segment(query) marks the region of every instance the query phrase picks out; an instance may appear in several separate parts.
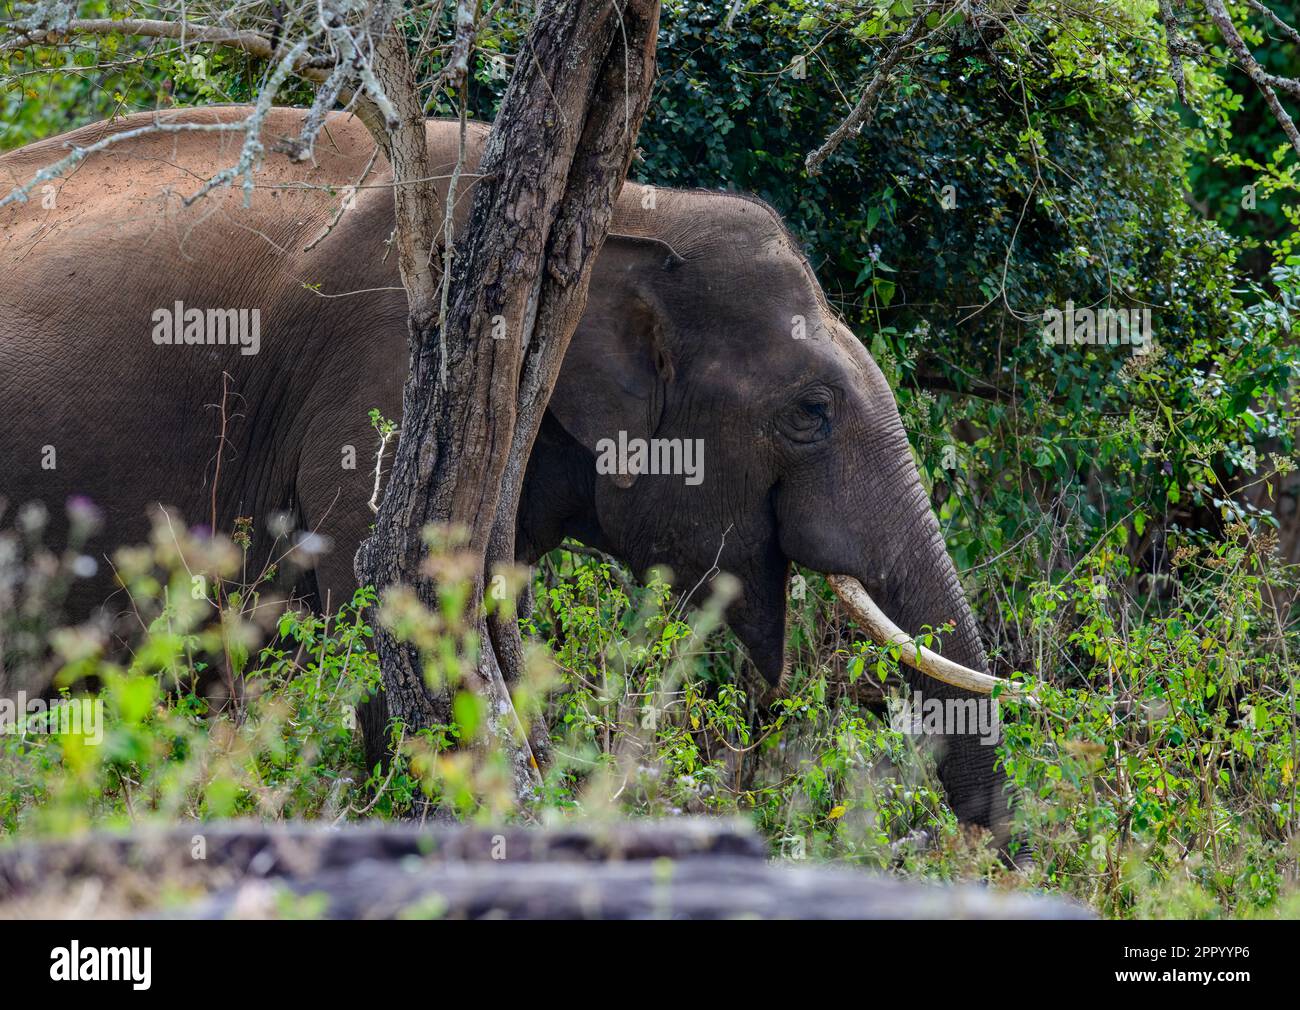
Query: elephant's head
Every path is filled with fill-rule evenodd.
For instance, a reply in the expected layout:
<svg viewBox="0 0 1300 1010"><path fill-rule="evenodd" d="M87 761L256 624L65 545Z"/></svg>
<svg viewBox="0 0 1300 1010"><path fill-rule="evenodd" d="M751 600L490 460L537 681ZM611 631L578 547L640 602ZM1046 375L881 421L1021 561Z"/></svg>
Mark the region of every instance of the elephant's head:
<svg viewBox="0 0 1300 1010"><path fill-rule="evenodd" d="M673 569L678 589L690 590L715 564L740 579L741 593L727 618L762 675L775 685L785 673L786 596L791 563L858 581L893 621L912 634L953 621L956 629L942 638L942 653L977 676L988 667L974 621L913 460L891 390L869 353L831 311L807 262L770 208L758 201L731 195L657 190L649 210L640 187L628 187L618 211L612 234L593 274L588 310L568 352L550 409L569 434L597 457L595 515L610 550L638 570L662 563ZM959 817L1007 834L1003 780L994 770L995 748L961 734L943 738L939 770ZM703 448L700 473L627 473L637 440L672 440ZM913 684L929 698L973 697L918 673ZM697 457L683 453L679 462L694 465Z"/></svg>

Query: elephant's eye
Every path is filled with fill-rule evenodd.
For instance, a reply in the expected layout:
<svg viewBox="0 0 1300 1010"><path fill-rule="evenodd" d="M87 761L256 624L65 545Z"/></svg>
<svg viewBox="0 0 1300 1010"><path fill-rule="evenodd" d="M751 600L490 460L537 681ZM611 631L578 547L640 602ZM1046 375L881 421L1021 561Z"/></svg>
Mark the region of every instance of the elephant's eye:
<svg viewBox="0 0 1300 1010"><path fill-rule="evenodd" d="M788 437L797 442L809 443L821 440L830 434L834 397L829 389L815 388L803 393L787 412L783 420L782 427Z"/></svg>

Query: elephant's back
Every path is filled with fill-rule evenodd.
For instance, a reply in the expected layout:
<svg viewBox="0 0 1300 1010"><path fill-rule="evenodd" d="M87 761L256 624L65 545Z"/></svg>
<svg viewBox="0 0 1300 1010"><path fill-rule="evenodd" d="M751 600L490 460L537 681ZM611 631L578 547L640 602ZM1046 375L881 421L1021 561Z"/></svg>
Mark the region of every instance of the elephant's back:
<svg viewBox="0 0 1300 1010"><path fill-rule="evenodd" d="M0 156L0 196L78 149L109 142L60 176L33 188L27 201L0 208L0 416L12 419L0 434L0 493L20 501L56 490L89 494L136 515L138 502L114 484L134 483L138 495L174 491L181 472L199 488L211 449L212 404L221 399L225 372L259 425L275 411L292 422L297 386L338 363L319 351L331 340L367 338L357 320L405 316L386 289L397 283L395 266L382 264L384 240L392 224L391 188L359 190L354 207L319 241L338 215L346 186L366 177L382 184L382 163L360 122L333 115L321 137L315 164L298 164L271 150L276 138L295 135L301 129L302 110L271 110L261 137L268 151L248 208L238 183L185 204L213 174L238 164L244 134L217 128L247 118L247 108L223 107L128 117L110 124L97 124ZM181 346L181 326L191 309L202 312L207 329L237 327L241 346L220 345L206 332L200 346ZM57 470L41 471L38 449L48 442L58 450ZM157 122L166 126L195 125L185 132L139 132ZM351 299L325 296L355 290L377 292ZM159 319L167 319L167 340L159 340Z"/></svg>
<svg viewBox="0 0 1300 1010"><path fill-rule="evenodd" d="M116 259L119 270L129 266L123 256L171 257L182 270L188 260L207 256L210 270L232 251L219 246L237 229L245 231L242 255L267 255L311 230L329 221L339 202L338 188L356 182L374 149L360 124L341 118L330 123L330 141L322 141L316 164L301 165L271 150L277 139L294 135L302 120L302 110L274 109L267 117L260 140L267 149L246 208L241 176L195 200L209 179L239 167L245 134L228 128L247 117L246 107L221 107L135 115L89 126L0 156L0 193L25 184L82 148L93 152L29 189L27 200L0 208L0 263L17 270L47 269L49 260L73 253Z"/></svg>

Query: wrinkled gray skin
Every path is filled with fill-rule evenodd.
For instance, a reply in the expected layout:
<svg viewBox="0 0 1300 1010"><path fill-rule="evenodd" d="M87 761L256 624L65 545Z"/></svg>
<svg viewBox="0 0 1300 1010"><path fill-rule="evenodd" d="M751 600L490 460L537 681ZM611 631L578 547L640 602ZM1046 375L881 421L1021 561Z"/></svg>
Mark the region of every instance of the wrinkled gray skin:
<svg viewBox="0 0 1300 1010"><path fill-rule="evenodd" d="M305 251L338 211L342 187L361 180L373 147L358 121L334 115L311 167L269 154L248 210L238 189L181 206L202 180L236 161L241 135L205 132L147 136L94 156L59 186L52 210L40 198L0 213L0 494L17 503L42 498L56 515L69 495L87 495L108 514L102 549L144 538L151 505L174 505L191 523L208 521L222 371L238 393L218 490L220 528L229 530L236 515L266 516L289 508L336 546L315 568L313 589L336 605L352 594L352 554L368 529L375 438L366 418L370 407L398 417L407 360L404 299L385 243L392 230L391 196L381 158L330 237ZM808 265L768 206L744 197L626 185L529 469L519 521L519 555L529 563L570 535L606 551L638 570L667 563L681 588L693 587L714 563L738 577L743 591L727 617L762 676L775 685L785 672L785 597L791 564L857 577L891 618L910 633L954 621L942 652L968 667L988 669L975 624L912 459L891 391L862 344L832 314ZM961 734L942 740L939 772L958 816L1007 837L1007 798L993 747ZM261 308L261 350L254 356L221 346L156 346L150 313L179 299L191 307ZM704 440L704 481L691 487L679 476L609 477L595 473L595 443L622 430L631 436ZM63 155L68 139L82 145L150 120L138 116L29 147L0 158L1 191ZM435 122L429 130L440 175L455 162L455 125ZM129 604L102 579L83 588L79 607L105 600L119 612ZM266 146L297 131L300 113L278 109L268 122ZM243 110L221 108L168 115L206 123L242 118ZM965 696L917 674L926 698ZM457 210L466 214L474 178L467 175ZM46 445L57 447L57 469L40 467ZM357 469L343 469L344 446L356 447ZM486 131L471 132L471 165ZM793 339L801 315L807 339Z"/></svg>

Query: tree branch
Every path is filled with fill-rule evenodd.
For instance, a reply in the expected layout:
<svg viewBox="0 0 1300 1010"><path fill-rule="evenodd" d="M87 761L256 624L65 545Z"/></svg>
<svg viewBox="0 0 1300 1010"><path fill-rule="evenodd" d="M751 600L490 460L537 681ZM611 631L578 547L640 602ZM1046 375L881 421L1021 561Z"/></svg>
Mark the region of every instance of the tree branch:
<svg viewBox="0 0 1300 1010"><path fill-rule="evenodd" d="M1300 132L1278 98L1275 87L1281 87L1292 94L1300 96L1300 82L1268 74L1255 59L1231 19L1223 0L1205 0L1205 8L1226 44L1244 71L1258 87L1273 115L1296 152L1300 154Z"/></svg>
<svg viewBox="0 0 1300 1010"><path fill-rule="evenodd" d="M821 163L849 136L871 122L881 92L889 80L894 67L910 47L926 34L926 15L922 14L916 18L891 49L885 54L871 79L867 83L857 103L848 116L821 146L806 157L805 168L809 175L819 174Z"/></svg>
<svg viewBox="0 0 1300 1010"><path fill-rule="evenodd" d="M117 35L167 39L210 44L238 50L268 61L275 55L275 47L267 37L257 32L196 24L188 22L147 19L73 19L62 29L26 30L0 45L0 54L40 45L53 46L64 42L74 35L106 36ZM322 56L310 56L305 53L296 59L292 69L298 75L319 83L326 81L335 60Z"/></svg>
<svg viewBox="0 0 1300 1010"><path fill-rule="evenodd" d="M1300 33L1293 27L1284 22L1277 14L1258 0L1249 0L1249 5L1252 10L1262 14L1293 43L1300 46Z"/></svg>

